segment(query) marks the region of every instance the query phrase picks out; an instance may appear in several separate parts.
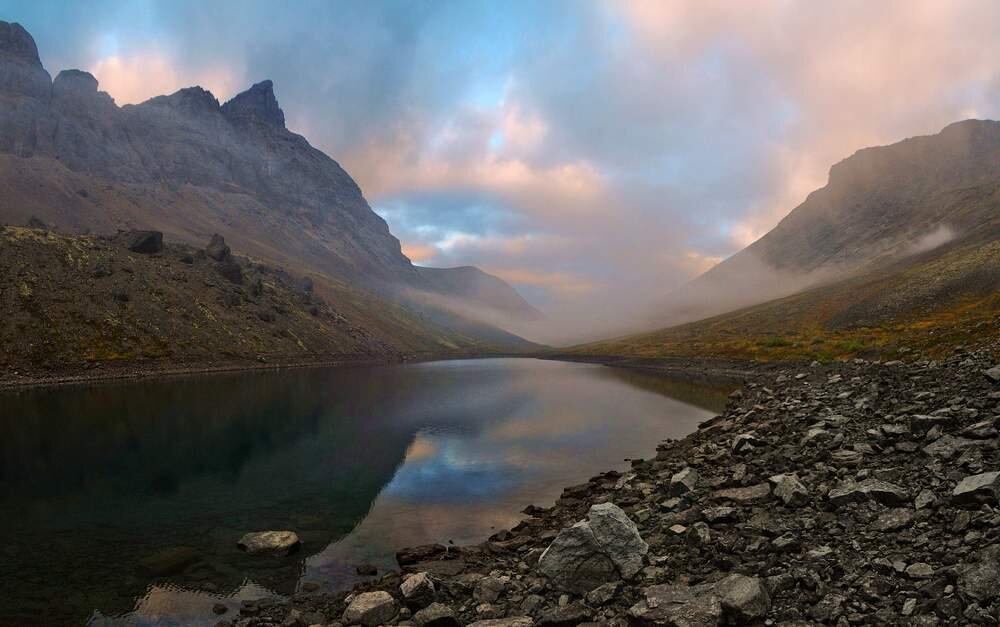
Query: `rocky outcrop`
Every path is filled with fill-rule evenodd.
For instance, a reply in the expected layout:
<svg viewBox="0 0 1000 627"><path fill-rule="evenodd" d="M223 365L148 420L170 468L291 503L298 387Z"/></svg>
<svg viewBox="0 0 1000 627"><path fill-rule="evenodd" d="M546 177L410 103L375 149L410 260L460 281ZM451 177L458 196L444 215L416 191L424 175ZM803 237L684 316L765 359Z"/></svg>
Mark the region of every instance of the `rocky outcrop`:
<svg viewBox="0 0 1000 627"><path fill-rule="evenodd" d="M42 66L34 40L20 24L0 21L0 94L19 95L46 100L51 97L51 78Z"/></svg>
<svg viewBox="0 0 1000 627"><path fill-rule="evenodd" d="M284 129L285 123L284 113L280 108L274 94L272 81L266 80L253 85L246 91L239 94L229 101L222 105L221 110L224 116L232 122L243 125L264 124Z"/></svg>
<svg viewBox="0 0 1000 627"><path fill-rule="evenodd" d="M161 252L163 249L163 233L156 231L133 231L127 235L127 248L132 252L144 254L152 254Z"/></svg>

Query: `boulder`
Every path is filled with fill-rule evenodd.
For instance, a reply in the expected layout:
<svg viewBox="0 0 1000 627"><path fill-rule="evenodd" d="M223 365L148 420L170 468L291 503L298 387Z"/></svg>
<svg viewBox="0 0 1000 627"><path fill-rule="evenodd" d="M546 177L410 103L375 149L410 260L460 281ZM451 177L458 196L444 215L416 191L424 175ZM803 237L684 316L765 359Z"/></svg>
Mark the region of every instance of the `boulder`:
<svg viewBox="0 0 1000 627"><path fill-rule="evenodd" d="M229 257L231 252L229 247L222 236L216 233L212 237L208 245L205 250L205 254L210 258L219 262L223 261Z"/></svg>
<svg viewBox="0 0 1000 627"><path fill-rule="evenodd" d="M540 557L538 567L540 572L551 579L552 584L558 589L576 593L583 594L605 583L616 581L621 577L614 564L597 541L588 522L584 520L562 530Z"/></svg>
<svg viewBox="0 0 1000 627"><path fill-rule="evenodd" d="M237 543L238 548L252 555L271 555L284 556L295 552L300 546L300 540L297 534L291 531L263 531L246 533Z"/></svg>
<svg viewBox="0 0 1000 627"><path fill-rule="evenodd" d="M899 505L908 500L907 492L900 487L890 483L874 479L868 479L859 483L851 481L846 482L829 492L829 499L834 505L839 506L854 503L874 501L890 506Z"/></svg>
<svg viewBox="0 0 1000 627"><path fill-rule="evenodd" d="M421 572L407 576L400 586L400 590L408 607L419 609L423 608L431 604L435 599L435 587L433 582L426 572Z"/></svg>
<svg viewBox="0 0 1000 627"><path fill-rule="evenodd" d="M663 584L646 588L643 592L644 598L629 609L629 616L641 625L674 625L688 627L717 627L722 620L723 612L719 597L714 593L712 584L689 586L681 584Z"/></svg>
<svg viewBox="0 0 1000 627"><path fill-rule="evenodd" d="M240 285L243 283L243 276L242 269L238 262L233 257L228 257L217 265L217 270L222 277L235 284Z"/></svg>
<svg viewBox="0 0 1000 627"><path fill-rule="evenodd" d="M391 620L397 613L397 603L387 591L377 591L359 594L352 600L344 612L343 619L344 623L349 625L358 624L370 627L384 624Z"/></svg>
<svg viewBox="0 0 1000 627"><path fill-rule="evenodd" d="M163 236L161 232L157 231L131 231L127 236L127 247L129 251L142 254L152 254L161 252L163 249Z"/></svg>
<svg viewBox="0 0 1000 627"><path fill-rule="evenodd" d="M497 577L487 576L479 580L476 584L473 593L473 598L480 603L492 603L498 600L502 594L506 586L504 581Z"/></svg>
<svg viewBox="0 0 1000 627"><path fill-rule="evenodd" d="M643 568L643 557L648 553L648 545L641 537L635 524L622 509L611 503L602 503L591 507L588 516L589 523L597 541L625 579L631 578Z"/></svg>
<svg viewBox="0 0 1000 627"><path fill-rule="evenodd" d="M446 559L449 552L446 546L439 544L432 544L403 548L396 553L396 561L401 567L415 564L421 562L442 559Z"/></svg>
<svg viewBox="0 0 1000 627"><path fill-rule="evenodd" d="M413 617L413 622L419 627L461 627L462 623L458 620L454 611L449 607L440 603L432 603L431 605L415 613Z"/></svg>
<svg viewBox="0 0 1000 627"><path fill-rule="evenodd" d="M715 593L719 596L723 614L737 624L743 624L762 619L770 609L771 601L768 592L760 579L739 574L732 574L717 583L715 587Z"/></svg>
<svg viewBox="0 0 1000 627"><path fill-rule="evenodd" d="M46 231L48 230L48 226L45 222L33 215L32 215L26 223L26 227L30 229L34 229Z"/></svg>
<svg viewBox="0 0 1000 627"><path fill-rule="evenodd" d="M584 594L603 584L633 577L643 567L643 557L648 551L648 546L642 539L636 526L620 508L608 502L591 506L587 520L581 520L569 528L563 529L541 556L538 565L540 572L551 579L553 585L558 589L579 594Z"/></svg>
<svg viewBox="0 0 1000 627"><path fill-rule="evenodd" d="M960 481L953 491L953 502L960 505L971 505L983 503L997 504L1000 485L1000 472L989 472L966 477Z"/></svg>
<svg viewBox="0 0 1000 627"><path fill-rule="evenodd" d="M773 487L774 495L788 506L793 507L800 507L806 504L809 500L809 493L806 487L801 482L795 473L789 474L781 474L770 477L769 480Z"/></svg>

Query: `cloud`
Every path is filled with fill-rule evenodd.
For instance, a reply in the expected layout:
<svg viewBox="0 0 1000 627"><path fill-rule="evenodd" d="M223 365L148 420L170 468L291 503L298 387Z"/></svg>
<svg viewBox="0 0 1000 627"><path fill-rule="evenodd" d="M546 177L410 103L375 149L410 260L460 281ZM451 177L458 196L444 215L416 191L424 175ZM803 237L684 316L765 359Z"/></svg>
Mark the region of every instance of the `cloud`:
<svg viewBox="0 0 1000 627"><path fill-rule="evenodd" d="M504 275L560 324L536 332L543 341L571 341L641 327L674 289L765 233L825 180L830 166L860 148L933 132L964 116L997 117L1000 103L1000 4L978 0L900 0L823 3L625 0L619 1L371 3L307 1L291 7L267 2L181 0L137 3L109 0L77 5L0 0L1 14L23 22L35 34L50 71L69 66L92 68L119 103L196 82L210 87L221 99L259 79L272 78L290 126L344 165L417 262L438 265L477 264Z"/></svg>

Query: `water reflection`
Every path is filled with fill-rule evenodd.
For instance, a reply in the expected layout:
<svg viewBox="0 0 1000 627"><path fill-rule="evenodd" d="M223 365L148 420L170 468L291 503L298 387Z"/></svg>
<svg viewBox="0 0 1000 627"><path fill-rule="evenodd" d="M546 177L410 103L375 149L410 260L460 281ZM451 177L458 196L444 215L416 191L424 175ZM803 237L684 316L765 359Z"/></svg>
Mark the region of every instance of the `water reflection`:
<svg viewBox="0 0 1000 627"><path fill-rule="evenodd" d="M549 503L568 485L611 467L621 467L623 458L650 454L657 440L691 431L710 412L663 396L652 381L597 366L528 360L486 360L365 368L289 371L28 392L0 398L0 623L61 624L118 616L137 624L214 622L209 608L222 597L230 603L275 592L288 595L306 579L336 586L349 583L359 562L391 567L394 548L432 541L478 542L494 528L515 524L524 505ZM303 539L303 553L287 559L253 559L234 550L236 540L245 530L293 528Z"/></svg>

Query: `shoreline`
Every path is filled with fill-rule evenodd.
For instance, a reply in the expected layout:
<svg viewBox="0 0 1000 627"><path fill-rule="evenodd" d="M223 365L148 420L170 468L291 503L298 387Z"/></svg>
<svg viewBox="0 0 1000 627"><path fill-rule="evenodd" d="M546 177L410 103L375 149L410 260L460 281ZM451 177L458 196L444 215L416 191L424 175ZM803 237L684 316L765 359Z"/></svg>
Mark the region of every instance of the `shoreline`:
<svg viewBox="0 0 1000 627"><path fill-rule="evenodd" d="M552 507L526 506L526 520L475 545L408 547L397 551L398 569L339 593L304 588L290 598L243 602L239 616L221 616L219 625L389 624L427 626L525 627L529 625L762 624L988 624L1000 609L1000 478L989 473L1000 470L1000 380L992 380L998 345L978 351L957 346L954 356L940 362L869 362L861 360L818 365L764 364L724 369L726 375L746 375L724 411L684 438L660 442L653 458L632 460L629 472L608 471L565 490ZM571 527L592 518L598 505L623 513L648 550L637 552L637 570L593 568L604 556L625 560L629 544L577 546L592 561L574 562L573 551L552 562ZM676 371L680 364L639 364L641 370ZM635 367L623 359L605 365Z"/></svg>

